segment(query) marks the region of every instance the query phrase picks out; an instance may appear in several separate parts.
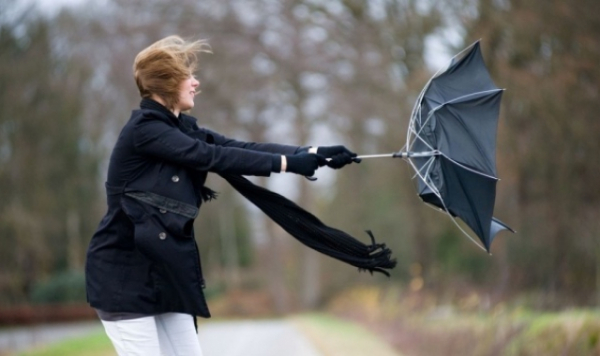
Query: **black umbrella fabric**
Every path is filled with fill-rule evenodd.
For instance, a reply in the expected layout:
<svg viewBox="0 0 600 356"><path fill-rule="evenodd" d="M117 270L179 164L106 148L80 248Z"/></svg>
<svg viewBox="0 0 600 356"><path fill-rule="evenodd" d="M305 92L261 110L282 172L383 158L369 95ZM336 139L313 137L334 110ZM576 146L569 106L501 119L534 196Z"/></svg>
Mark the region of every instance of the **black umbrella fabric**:
<svg viewBox="0 0 600 356"><path fill-rule="evenodd" d="M488 252L495 234L505 229L513 230L492 216L495 202L497 176L495 155L496 151L496 136L500 104L503 90L496 87L489 74L482 57L479 42L476 42L453 59L449 67L433 77L423 90L415 105L409 126L407 145L408 152L401 152L395 155L408 158L417 173L419 194L423 201L431 204L464 221L478 237Z"/></svg>
<svg viewBox="0 0 600 356"><path fill-rule="evenodd" d="M483 247L458 224L457 225L473 242L489 253L491 243L498 232L505 230L515 232L511 228L492 216L495 202L497 177L496 166L496 137L500 105L503 89L499 89L492 80L481 55L480 44L479 40L454 57L448 67L435 74L425 86L417 99L411 115L405 145L400 151L388 154L360 155L358 159L385 157L403 158L408 161L415 171L418 192L423 201L436 207L450 215L455 223L457 216L474 232L482 243Z"/></svg>

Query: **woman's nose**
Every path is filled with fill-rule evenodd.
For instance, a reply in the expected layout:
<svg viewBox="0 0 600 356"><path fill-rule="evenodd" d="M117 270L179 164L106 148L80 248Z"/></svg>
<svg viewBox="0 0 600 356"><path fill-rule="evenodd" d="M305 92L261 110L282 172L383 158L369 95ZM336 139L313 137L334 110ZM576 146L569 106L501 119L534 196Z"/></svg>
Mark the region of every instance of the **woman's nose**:
<svg viewBox="0 0 600 356"><path fill-rule="evenodd" d="M194 87L198 87L200 85L200 81L195 78L194 78L192 82L192 86Z"/></svg>

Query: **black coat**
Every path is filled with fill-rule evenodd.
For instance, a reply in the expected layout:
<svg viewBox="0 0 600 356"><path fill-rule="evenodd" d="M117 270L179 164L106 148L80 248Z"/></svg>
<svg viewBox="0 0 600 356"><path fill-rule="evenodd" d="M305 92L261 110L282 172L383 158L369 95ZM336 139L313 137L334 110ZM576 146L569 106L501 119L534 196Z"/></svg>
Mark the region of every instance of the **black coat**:
<svg viewBox="0 0 600 356"><path fill-rule="evenodd" d="M229 139L215 132L197 127L195 118L182 114L178 118L157 102L145 98L122 130L110 159L106 185L108 209L89 245L86 263L86 285L88 301L92 307L109 312L126 312L148 314L175 312L211 317L202 291L205 285L192 225L202 202L203 186L208 172L269 176L271 172L279 170L280 154L293 154L305 148L275 144L246 143Z"/></svg>

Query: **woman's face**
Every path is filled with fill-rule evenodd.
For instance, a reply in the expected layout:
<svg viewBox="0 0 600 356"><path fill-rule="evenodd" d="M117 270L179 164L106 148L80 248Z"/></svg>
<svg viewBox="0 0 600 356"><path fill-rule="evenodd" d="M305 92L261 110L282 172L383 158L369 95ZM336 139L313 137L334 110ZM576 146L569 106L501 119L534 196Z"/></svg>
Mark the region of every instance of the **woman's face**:
<svg viewBox="0 0 600 356"><path fill-rule="evenodd" d="M179 90L179 100L177 105L180 112L189 110L194 107L194 98L196 94L196 89L198 88L200 83L194 76L190 76L190 77L181 83Z"/></svg>

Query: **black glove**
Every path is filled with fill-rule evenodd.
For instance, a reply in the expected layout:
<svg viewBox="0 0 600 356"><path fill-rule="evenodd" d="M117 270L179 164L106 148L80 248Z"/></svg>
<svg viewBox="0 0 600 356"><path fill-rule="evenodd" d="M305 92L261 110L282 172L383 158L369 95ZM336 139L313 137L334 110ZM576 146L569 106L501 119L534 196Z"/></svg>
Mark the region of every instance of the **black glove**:
<svg viewBox="0 0 600 356"><path fill-rule="evenodd" d="M317 154L301 153L294 155L286 155L287 167L285 172L290 172L306 176L312 176L318 168L326 164L328 162L324 156Z"/></svg>
<svg viewBox="0 0 600 356"><path fill-rule="evenodd" d="M341 154L347 154L351 157L355 157L358 155L357 154L351 151L344 146L340 145L336 145L338 146L319 146L316 153L322 155L326 158L331 158L336 155Z"/></svg>
<svg viewBox="0 0 600 356"><path fill-rule="evenodd" d="M353 157L346 153L343 153L335 155L326 162L327 166L334 169L339 169L350 163L354 162L359 163L361 162L361 159L354 157Z"/></svg>

